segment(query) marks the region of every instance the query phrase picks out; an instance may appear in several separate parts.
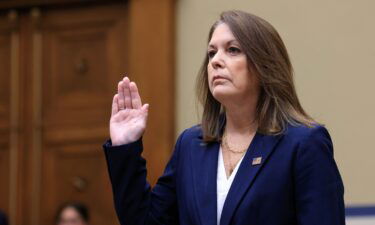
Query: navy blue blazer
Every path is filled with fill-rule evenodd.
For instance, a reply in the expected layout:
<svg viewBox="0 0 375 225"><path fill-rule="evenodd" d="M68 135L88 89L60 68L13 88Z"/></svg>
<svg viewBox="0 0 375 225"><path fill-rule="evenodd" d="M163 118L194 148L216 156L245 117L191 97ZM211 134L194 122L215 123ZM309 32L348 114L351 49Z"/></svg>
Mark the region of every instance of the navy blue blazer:
<svg viewBox="0 0 375 225"><path fill-rule="evenodd" d="M345 225L344 202L344 190L343 183L334 159L332 143L329 134L323 126L317 126L313 128L289 126L284 134L275 136L256 134L238 170L227 196L221 216L220 225ZM202 131L198 125L184 131L178 138L173 154L164 172L152 190L146 179L146 161L141 157L142 149L142 140L122 146L112 146L110 141L104 144L104 148L114 195L115 206L118 217L122 225L145 224L217 225L217 207L216 184L218 160L218 155L220 144L216 142L207 144L202 141ZM253 159L261 156L261 163L253 165Z"/></svg>

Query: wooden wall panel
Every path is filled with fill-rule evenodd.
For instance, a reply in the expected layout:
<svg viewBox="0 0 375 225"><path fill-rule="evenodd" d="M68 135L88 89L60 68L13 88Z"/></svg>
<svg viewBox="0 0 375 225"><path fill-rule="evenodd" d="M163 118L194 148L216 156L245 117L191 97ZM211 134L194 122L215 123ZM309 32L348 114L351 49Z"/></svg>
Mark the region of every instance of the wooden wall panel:
<svg viewBox="0 0 375 225"><path fill-rule="evenodd" d="M151 184L155 184L158 178L162 173L173 149L175 139L174 128L174 102L175 96L174 61L174 8L175 0L138 0L130 2L130 26L131 30L130 37L130 77L135 80L138 84L143 102L150 104L148 122L144 140L144 155L147 160L148 178Z"/></svg>
<svg viewBox="0 0 375 225"><path fill-rule="evenodd" d="M0 125L0 143L4 142L4 140L9 140L9 134L8 136L9 129L9 125L10 116L9 118L10 104L10 63L11 43L10 34L4 34L0 33L0 63L1 61L0 68Z"/></svg>
<svg viewBox="0 0 375 225"><path fill-rule="evenodd" d="M58 7L26 8L20 11L10 11L9 18L0 17L0 176L4 182L0 183L0 208L9 213L12 225L43 225L52 224L57 207L62 203L68 201L81 201L89 206L92 217L91 225L112 225L118 224L114 209L111 187L101 145L110 136L108 127L112 97L117 91L117 82L126 75L138 83L144 103L150 103L150 113L147 130L144 139L149 181L154 184L163 171L172 151L175 138L174 133L174 0L136 0L128 2L124 1L114 4L83 4L78 6Z"/></svg>
<svg viewBox="0 0 375 225"><path fill-rule="evenodd" d="M85 124L95 127L98 123L107 125L107 121L103 118L108 118L110 111L107 99L111 99L116 87L116 83L126 70L127 62L127 53L126 16L126 7L114 7L94 8L86 10L66 10L59 12L50 11L42 18L43 46L43 118L45 127L61 125L66 126L81 126Z"/></svg>
<svg viewBox="0 0 375 225"><path fill-rule="evenodd" d="M109 194L111 193L111 188L107 181L108 177L106 163L103 157L99 142L92 142L88 144L78 144L74 145L70 144L51 146L45 146L48 150L44 155L44 165L49 169L44 171L45 177L43 184L43 188L47 191L48 195L43 201L44 205L54 206L58 203L62 203L71 200L78 201L86 204L89 208L91 216L92 225L111 224L118 224L116 216L114 214L114 210L112 198ZM56 207L45 207L43 211L47 216L44 217L42 224L51 224L54 215L56 211Z"/></svg>
<svg viewBox="0 0 375 225"><path fill-rule="evenodd" d="M10 177L10 165L9 161L10 157L9 150L10 146L10 85L11 45L11 38L10 33L6 30L1 30L1 23L0 26L0 91L0 176L1 180L0 185L0 209L9 214Z"/></svg>
<svg viewBox="0 0 375 225"><path fill-rule="evenodd" d="M0 209L8 214L9 210L9 151L3 150L9 148L5 145L1 144L0 147L2 150L0 150L0 175L2 182L1 180L0 189Z"/></svg>
<svg viewBox="0 0 375 225"><path fill-rule="evenodd" d="M37 6L53 6L58 7L70 5L84 5L98 3L119 2L125 3L128 0L76 0L1 0L0 3L0 9L19 8L23 8Z"/></svg>
<svg viewBox="0 0 375 225"><path fill-rule="evenodd" d="M127 5L116 5L64 10L52 10L42 13L40 23L37 27L42 37L42 77L41 81L42 95L41 117L42 125L42 170L43 174L41 192L43 193L41 205L42 224L51 224L53 220L53 215L60 204L67 201L78 201L88 204L91 213L93 225L108 224L117 224L117 219L114 212L111 189L103 152L101 148L102 143L108 138L108 122L110 114L111 99L116 90L117 83L126 69L128 57L126 53L128 49L127 29Z"/></svg>

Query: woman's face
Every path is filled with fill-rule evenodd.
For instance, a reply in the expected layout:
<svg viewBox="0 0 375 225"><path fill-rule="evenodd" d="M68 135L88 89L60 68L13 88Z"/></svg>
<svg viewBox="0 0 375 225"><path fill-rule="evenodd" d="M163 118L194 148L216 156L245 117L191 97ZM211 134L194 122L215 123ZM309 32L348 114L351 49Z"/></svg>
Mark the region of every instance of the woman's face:
<svg viewBox="0 0 375 225"><path fill-rule="evenodd" d="M65 208L62 212L59 220L58 225L87 225L87 224L80 215L74 208L68 207L69 208Z"/></svg>
<svg viewBox="0 0 375 225"><path fill-rule="evenodd" d="M215 99L222 103L227 102L236 102L236 98L242 101L246 101L251 98L257 97L259 92L259 82L255 75L250 73L246 56L242 50L238 42L235 38L228 25L221 23L215 28L208 46L208 54L209 62L207 66L209 87L210 91Z"/></svg>

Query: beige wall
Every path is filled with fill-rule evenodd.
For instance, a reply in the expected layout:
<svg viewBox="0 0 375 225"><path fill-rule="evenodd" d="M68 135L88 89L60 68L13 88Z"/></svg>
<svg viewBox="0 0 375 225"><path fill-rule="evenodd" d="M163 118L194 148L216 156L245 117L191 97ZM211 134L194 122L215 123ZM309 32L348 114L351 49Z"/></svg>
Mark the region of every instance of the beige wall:
<svg viewBox="0 0 375 225"><path fill-rule="evenodd" d="M335 157L344 180L346 191L345 197L347 204L375 204L375 150L373 142L375 138L375 86L375 76L374 72L375 60L375 1L367 0L316 0L312 1L290 0L286 1L270 0L177 0L177 103L177 133L197 122L197 114L195 108L194 84L196 75L206 50L206 40L209 27L218 16L222 10L233 9L241 9L255 14L264 18L274 25L282 37L289 51L296 74L295 78L298 93L301 101L306 110L319 121L325 123L329 130L333 139L335 150Z"/></svg>

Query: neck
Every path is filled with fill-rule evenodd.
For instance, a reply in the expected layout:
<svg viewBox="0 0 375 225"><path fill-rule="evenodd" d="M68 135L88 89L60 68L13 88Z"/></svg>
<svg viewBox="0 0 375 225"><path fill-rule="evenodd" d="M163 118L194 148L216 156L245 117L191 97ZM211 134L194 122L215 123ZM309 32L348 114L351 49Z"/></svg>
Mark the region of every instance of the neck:
<svg viewBox="0 0 375 225"><path fill-rule="evenodd" d="M232 133L246 134L250 134L256 132L257 128L256 113L256 101L252 102L250 102L238 104L231 103L231 104L225 106L226 114L226 131Z"/></svg>

